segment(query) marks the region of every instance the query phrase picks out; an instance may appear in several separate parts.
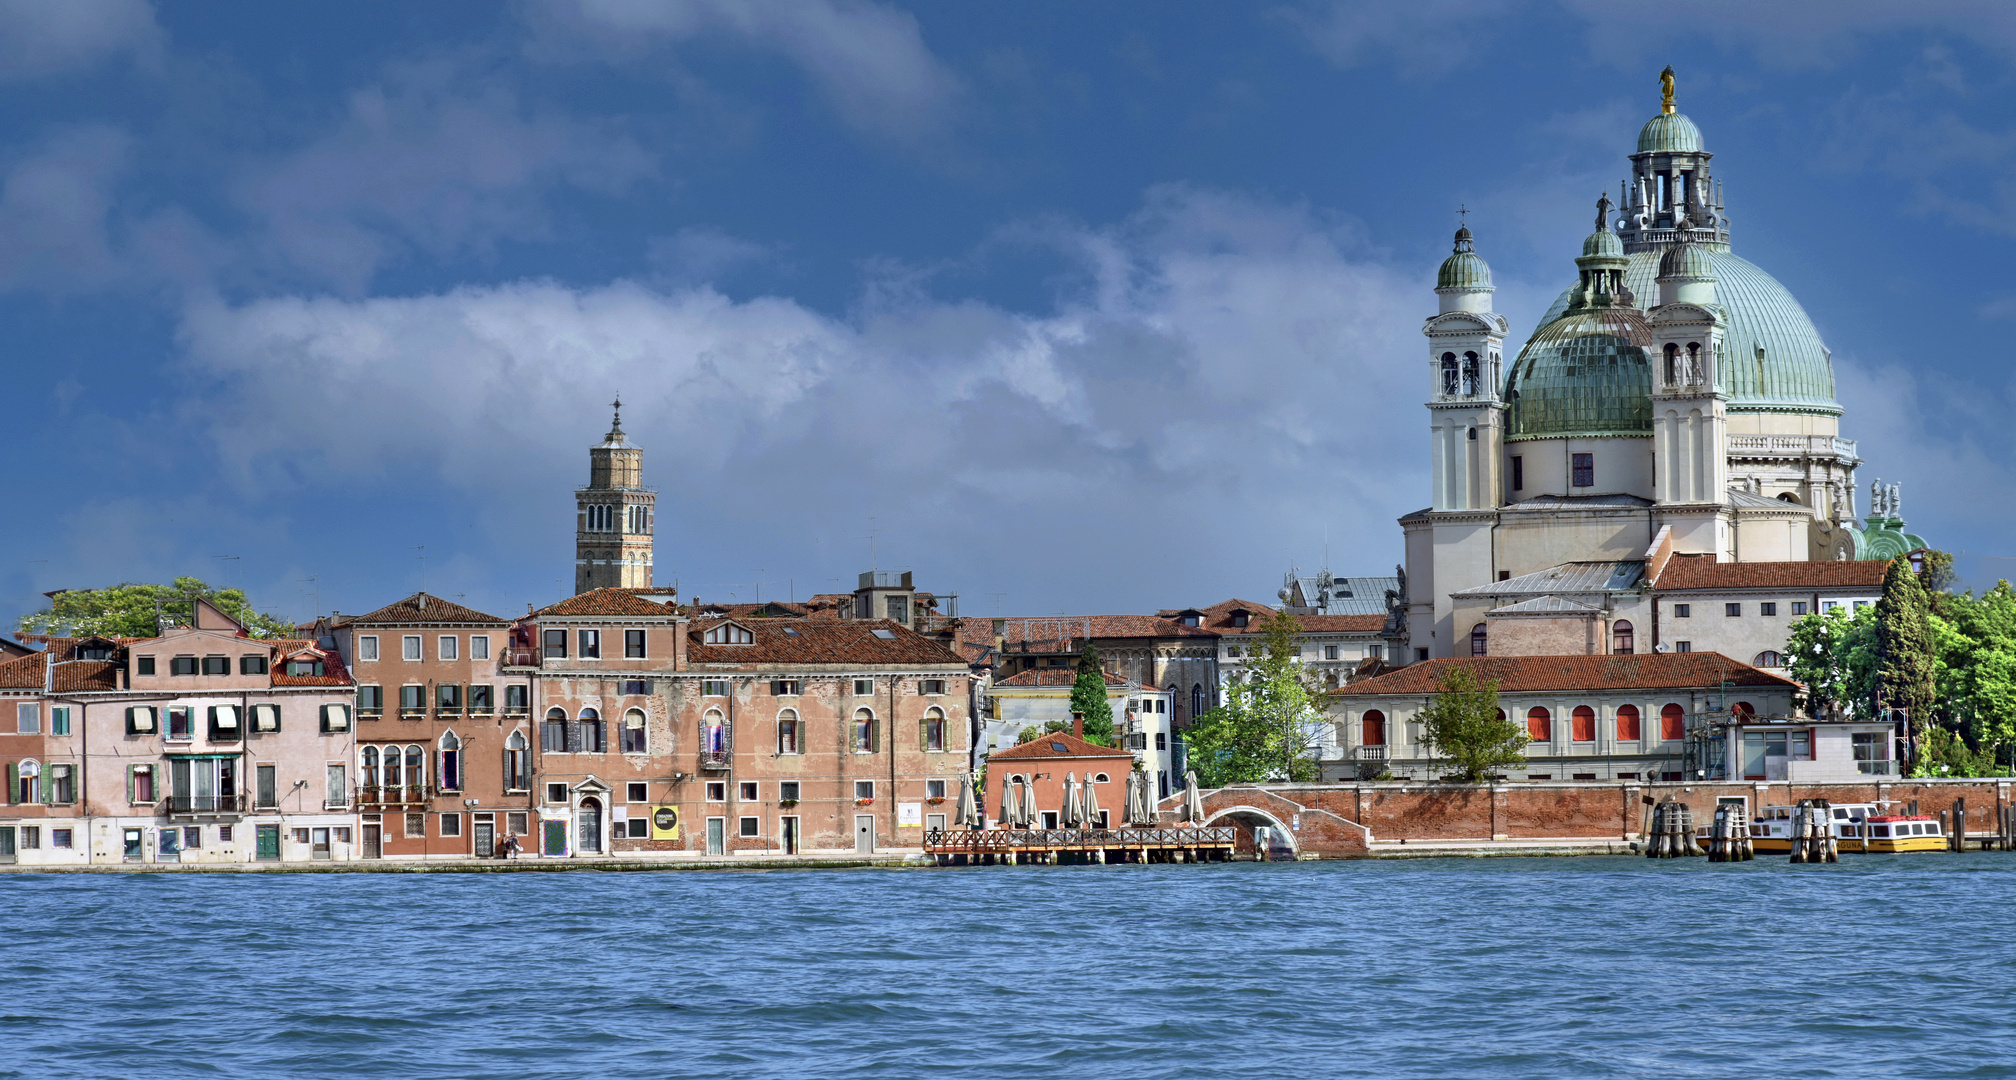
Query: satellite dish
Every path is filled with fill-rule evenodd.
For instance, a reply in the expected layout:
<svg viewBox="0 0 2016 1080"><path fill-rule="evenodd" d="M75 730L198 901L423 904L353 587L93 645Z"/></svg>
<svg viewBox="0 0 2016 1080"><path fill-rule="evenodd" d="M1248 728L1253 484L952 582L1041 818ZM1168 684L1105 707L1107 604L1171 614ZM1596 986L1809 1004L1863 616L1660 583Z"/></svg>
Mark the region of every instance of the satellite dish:
<svg viewBox="0 0 2016 1080"><path fill-rule="evenodd" d="M1655 646L1655 652L1660 653L1666 653L1669 649L1669 645L1666 643L1661 643Z"/></svg>

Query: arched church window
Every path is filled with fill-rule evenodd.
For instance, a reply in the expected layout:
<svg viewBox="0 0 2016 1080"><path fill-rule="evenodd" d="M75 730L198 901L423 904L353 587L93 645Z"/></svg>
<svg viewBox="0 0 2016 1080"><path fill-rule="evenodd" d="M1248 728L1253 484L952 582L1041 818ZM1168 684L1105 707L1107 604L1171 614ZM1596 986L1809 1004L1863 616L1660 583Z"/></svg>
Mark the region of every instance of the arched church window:
<svg viewBox="0 0 2016 1080"><path fill-rule="evenodd" d="M1444 353L1441 360L1442 391L1444 395L1453 396L1458 393L1459 383L1459 375L1457 359L1454 353Z"/></svg>
<svg viewBox="0 0 2016 1080"><path fill-rule="evenodd" d="M1703 372L1700 354L1700 343L1691 341L1687 346L1688 360L1688 369L1687 373L1688 381L1696 383L1703 381Z"/></svg>
<svg viewBox="0 0 2016 1080"><path fill-rule="evenodd" d="M1475 352L1466 352L1463 357L1462 368L1462 393L1466 396L1473 396L1478 392L1479 372L1479 358Z"/></svg>
<svg viewBox="0 0 2016 1080"><path fill-rule="evenodd" d="M1634 628L1630 621L1620 619L1613 622L1613 653L1619 655L1631 655L1635 651Z"/></svg>
<svg viewBox="0 0 2016 1080"><path fill-rule="evenodd" d="M1485 623L1479 623L1474 626L1470 634L1471 655L1475 657L1482 657L1487 655L1487 628Z"/></svg>
<svg viewBox="0 0 2016 1080"><path fill-rule="evenodd" d="M1797 496L1790 492L1778 494L1777 499L1781 501L1794 504L1798 504L1799 500Z"/></svg>
<svg viewBox="0 0 2016 1080"><path fill-rule="evenodd" d="M1678 345L1669 342L1664 347L1664 381L1669 385L1679 383L1679 373L1677 361Z"/></svg>
<svg viewBox="0 0 2016 1080"><path fill-rule="evenodd" d="M1784 667L1782 655L1776 651L1767 650L1758 654L1753 660L1752 666L1760 668Z"/></svg>

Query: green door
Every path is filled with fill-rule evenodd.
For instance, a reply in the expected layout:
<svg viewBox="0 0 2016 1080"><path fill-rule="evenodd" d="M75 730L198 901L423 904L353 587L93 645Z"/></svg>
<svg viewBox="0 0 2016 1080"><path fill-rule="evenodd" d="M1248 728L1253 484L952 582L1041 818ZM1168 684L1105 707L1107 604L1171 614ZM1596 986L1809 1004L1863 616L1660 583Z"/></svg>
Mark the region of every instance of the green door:
<svg viewBox="0 0 2016 1080"><path fill-rule="evenodd" d="M543 841L542 854L550 856L564 855L566 851L567 837L567 823L563 821L544 821L543 826Z"/></svg>
<svg viewBox="0 0 2016 1080"><path fill-rule="evenodd" d="M280 827L276 824L263 824L256 827L256 858L260 860L278 860L280 856Z"/></svg>

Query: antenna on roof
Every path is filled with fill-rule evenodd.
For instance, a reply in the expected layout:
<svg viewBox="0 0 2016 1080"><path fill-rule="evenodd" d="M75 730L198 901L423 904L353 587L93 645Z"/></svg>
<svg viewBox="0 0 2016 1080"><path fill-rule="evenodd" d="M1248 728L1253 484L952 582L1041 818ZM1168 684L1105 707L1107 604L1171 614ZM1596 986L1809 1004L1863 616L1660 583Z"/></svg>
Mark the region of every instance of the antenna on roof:
<svg viewBox="0 0 2016 1080"><path fill-rule="evenodd" d="M425 561L424 550L425 544L415 546L414 550L418 553L416 557L419 564L419 591L425 592Z"/></svg>

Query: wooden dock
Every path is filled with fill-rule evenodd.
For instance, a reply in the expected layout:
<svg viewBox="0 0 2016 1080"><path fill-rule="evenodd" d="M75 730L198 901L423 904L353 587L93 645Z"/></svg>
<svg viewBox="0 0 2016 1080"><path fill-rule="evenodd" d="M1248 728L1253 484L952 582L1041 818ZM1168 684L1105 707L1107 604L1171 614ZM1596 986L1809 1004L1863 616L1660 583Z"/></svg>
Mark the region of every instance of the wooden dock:
<svg viewBox="0 0 2016 1080"><path fill-rule="evenodd" d="M1119 863L1228 861L1234 856L1236 826L1209 826L1203 827L1095 829L954 829L926 831L923 851L943 865L1052 865L1064 863Z"/></svg>

